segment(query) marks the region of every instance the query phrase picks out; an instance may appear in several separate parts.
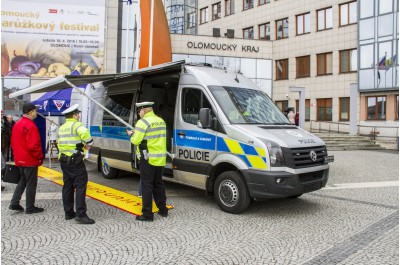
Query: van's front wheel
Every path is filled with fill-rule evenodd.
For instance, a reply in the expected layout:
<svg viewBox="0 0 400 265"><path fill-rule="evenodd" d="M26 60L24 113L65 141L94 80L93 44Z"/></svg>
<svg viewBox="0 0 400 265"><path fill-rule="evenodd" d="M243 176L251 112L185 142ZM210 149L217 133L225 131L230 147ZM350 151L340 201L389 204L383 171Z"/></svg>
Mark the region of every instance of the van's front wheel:
<svg viewBox="0 0 400 265"><path fill-rule="evenodd" d="M237 214L245 211L249 205L250 201L250 196L248 191L247 186L242 176L238 172L232 171L227 171L218 176L214 186L214 196L220 208L224 211L230 213Z"/></svg>
<svg viewBox="0 0 400 265"><path fill-rule="evenodd" d="M119 170L111 167L104 161L101 158L101 172L103 177L107 179L112 179L117 178L118 174L119 174Z"/></svg>

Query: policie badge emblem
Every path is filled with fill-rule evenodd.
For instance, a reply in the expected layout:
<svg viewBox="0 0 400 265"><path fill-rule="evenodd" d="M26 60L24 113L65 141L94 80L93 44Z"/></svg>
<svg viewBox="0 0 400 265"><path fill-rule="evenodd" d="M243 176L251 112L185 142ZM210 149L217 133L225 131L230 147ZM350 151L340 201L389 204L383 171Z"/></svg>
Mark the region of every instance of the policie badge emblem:
<svg viewBox="0 0 400 265"><path fill-rule="evenodd" d="M298 137L302 137L304 136L300 133L293 130L286 130L285 132L293 136Z"/></svg>
<svg viewBox="0 0 400 265"><path fill-rule="evenodd" d="M315 151L313 149L310 153L310 156L311 160L315 162L317 159L317 155Z"/></svg>

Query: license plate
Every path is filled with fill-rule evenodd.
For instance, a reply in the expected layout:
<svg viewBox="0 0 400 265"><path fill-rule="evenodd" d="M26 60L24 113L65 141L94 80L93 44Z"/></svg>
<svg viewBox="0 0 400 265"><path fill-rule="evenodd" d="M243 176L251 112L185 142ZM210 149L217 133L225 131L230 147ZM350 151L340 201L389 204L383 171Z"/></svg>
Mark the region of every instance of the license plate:
<svg viewBox="0 0 400 265"><path fill-rule="evenodd" d="M313 184L309 185L305 185L304 188L304 193L310 192L321 189L321 182L320 182Z"/></svg>
<svg viewBox="0 0 400 265"><path fill-rule="evenodd" d="M334 162L334 156L332 155L333 156L329 156L325 157L325 163L329 163Z"/></svg>

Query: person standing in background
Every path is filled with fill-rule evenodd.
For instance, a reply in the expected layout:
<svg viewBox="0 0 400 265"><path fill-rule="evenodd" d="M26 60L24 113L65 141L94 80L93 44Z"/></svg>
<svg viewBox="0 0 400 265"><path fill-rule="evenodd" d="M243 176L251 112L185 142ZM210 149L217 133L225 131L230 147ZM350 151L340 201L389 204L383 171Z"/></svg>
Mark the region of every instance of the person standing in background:
<svg viewBox="0 0 400 265"><path fill-rule="evenodd" d="M6 168L6 163L5 159L3 155L3 153L1 153L1 176L2 180L5 174ZM1 187L2 192L5 188L2 184Z"/></svg>
<svg viewBox="0 0 400 265"><path fill-rule="evenodd" d="M287 116L291 124L295 124L295 115L292 109L293 108L290 108L288 113Z"/></svg>
<svg viewBox="0 0 400 265"><path fill-rule="evenodd" d="M299 112L296 112L295 119L295 125L298 126L299 126Z"/></svg>
<svg viewBox="0 0 400 265"><path fill-rule="evenodd" d="M6 161L4 157L5 151L6 142L5 135L6 127L5 129L4 118L4 112L5 111L1 110L1 155L2 163L1 161L2 171L2 179L5 172L5 167ZM4 190L5 187L3 186L1 186L1 190Z"/></svg>
<svg viewBox="0 0 400 265"><path fill-rule="evenodd" d="M9 208L10 210L23 211L24 209L20 204L21 197L26 187L26 208L25 213L30 214L39 213L44 211L44 208L36 207L35 204L36 193L38 178L38 166L43 165L43 157L41 141L38 128L37 127L33 120L37 118L36 106L32 103L28 102L23 105L23 116L14 126L11 141L11 146L14 153L15 165L19 167L21 178L15 189Z"/></svg>
<svg viewBox="0 0 400 265"><path fill-rule="evenodd" d="M7 145L6 156L6 161L13 161L14 159L12 150L11 145L11 140L12 130L15 124L15 122L13 119L12 115L7 115L5 124L6 124L8 139Z"/></svg>
<svg viewBox="0 0 400 265"><path fill-rule="evenodd" d="M1 152L3 156L6 154L6 143L7 139L6 138L6 126L5 121L4 112L5 111L1 110Z"/></svg>

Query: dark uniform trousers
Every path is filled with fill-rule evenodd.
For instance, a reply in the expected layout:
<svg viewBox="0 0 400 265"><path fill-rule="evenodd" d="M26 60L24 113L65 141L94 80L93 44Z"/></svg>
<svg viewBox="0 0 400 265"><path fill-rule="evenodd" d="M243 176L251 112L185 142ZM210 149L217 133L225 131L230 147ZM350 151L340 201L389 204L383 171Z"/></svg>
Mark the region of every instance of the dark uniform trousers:
<svg viewBox="0 0 400 265"><path fill-rule="evenodd" d="M63 173L63 177L64 185L62 191L62 195L64 210L67 215L74 213L74 189L76 189L76 217L85 217L87 209L85 199L88 180L88 176L84 162L82 161L78 164L68 164L64 161L60 161L61 168Z"/></svg>
<svg viewBox="0 0 400 265"><path fill-rule="evenodd" d="M140 160L140 174L142 190L142 213L145 218L153 218L152 205L152 201L153 197L156 204L160 212L167 212L166 203L166 197L165 188L162 179L163 170L164 166L154 166L149 164L147 160Z"/></svg>
<svg viewBox="0 0 400 265"><path fill-rule="evenodd" d="M11 201L11 205L20 205L20 202L22 195L26 187L26 210L29 211L34 209L36 193L38 178L38 166L32 167L19 167L21 177L19 182L16 187Z"/></svg>

